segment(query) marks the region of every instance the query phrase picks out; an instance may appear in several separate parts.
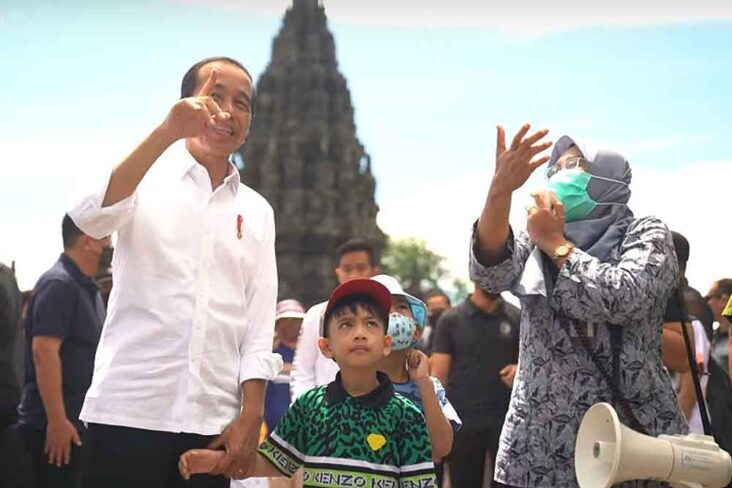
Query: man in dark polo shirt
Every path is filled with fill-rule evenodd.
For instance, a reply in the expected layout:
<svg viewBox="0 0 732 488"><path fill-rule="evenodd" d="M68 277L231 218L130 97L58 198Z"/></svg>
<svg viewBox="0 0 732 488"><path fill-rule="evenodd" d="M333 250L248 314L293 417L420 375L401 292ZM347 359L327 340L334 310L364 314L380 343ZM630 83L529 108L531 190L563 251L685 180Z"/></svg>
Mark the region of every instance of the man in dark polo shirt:
<svg viewBox="0 0 732 488"><path fill-rule="evenodd" d="M22 367L18 367L22 360L22 345L21 320L22 296L17 284L14 268L0 263L0 486L25 487L31 484L29 477L30 473L29 462L22 446L22 441L14 427L17 419L17 408L20 400L22 379L21 375Z"/></svg>
<svg viewBox="0 0 732 488"><path fill-rule="evenodd" d="M79 421L79 413L92 377L95 353L104 320L105 311L99 291L92 278L96 275L103 250L109 246L109 238L95 239L83 234L66 214L62 223L64 252L53 266L38 279L29 302L25 319L26 343L26 374L23 396L18 411L19 428L32 461L36 487L81 487L84 469L86 429Z"/></svg>
<svg viewBox="0 0 732 488"><path fill-rule="evenodd" d="M476 287L471 296L461 304L447 311L441 316L436 329L431 360L431 373L439 378L446 387L447 395L463 422L463 428L455 435L452 451L448 458L452 488L472 488L482 486L483 482L486 452L495 460L500 433L509 402L511 388L518 358L519 328L520 310L503 301L500 295L491 295Z"/></svg>

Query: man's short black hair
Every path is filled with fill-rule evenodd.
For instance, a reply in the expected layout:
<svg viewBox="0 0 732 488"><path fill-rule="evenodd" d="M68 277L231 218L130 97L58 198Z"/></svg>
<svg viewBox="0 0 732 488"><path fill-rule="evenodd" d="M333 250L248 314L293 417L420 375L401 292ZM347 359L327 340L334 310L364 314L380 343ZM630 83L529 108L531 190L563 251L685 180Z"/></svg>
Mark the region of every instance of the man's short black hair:
<svg viewBox="0 0 732 488"><path fill-rule="evenodd" d="M339 246L336 251L336 256L339 263L341 259L345 254L353 252L366 252L369 260L369 264L373 267L378 265L378 261L374 249L366 240L355 238L347 241Z"/></svg>
<svg viewBox="0 0 732 488"><path fill-rule="evenodd" d="M62 221L62 232L63 246L65 251L73 247L78 239L83 233L76 225L73 221L68 214L65 214Z"/></svg>
<svg viewBox="0 0 732 488"><path fill-rule="evenodd" d="M383 326L385 335L388 330L388 314L382 309L374 298L369 295L361 294L353 294L345 297L334 305L328 313L323 319L323 324L322 337L327 338L329 334L329 328L331 320L339 316L348 310L353 314L357 313L357 309L360 308L370 313L380 320Z"/></svg>
<svg viewBox="0 0 732 488"><path fill-rule="evenodd" d="M719 289L719 293L720 293L732 296L732 279L726 278L725 279L721 279L715 282L716 285Z"/></svg>
<svg viewBox="0 0 732 488"><path fill-rule="evenodd" d="M449 306L451 306L451 302L450 298L446 293L439 289L432 289L426 293L424 298L425 300L426 301L434 297L444 297L447 302Z"/></svg>
<svg viewBox="0 0 732 488"><path fill-rule="evenodd" d="M225 62L233 65L245 72L252 82L252 92L251 109L252 117L254 113L255 98L254 81L252 76L245 66L238 61L232 58L224 56L206 58L196 63L188 69L183 78L181 84L181 98L186 98L194 96L197 85L199 81L198 77L200 69L206 65L215 62Z"/></svg>

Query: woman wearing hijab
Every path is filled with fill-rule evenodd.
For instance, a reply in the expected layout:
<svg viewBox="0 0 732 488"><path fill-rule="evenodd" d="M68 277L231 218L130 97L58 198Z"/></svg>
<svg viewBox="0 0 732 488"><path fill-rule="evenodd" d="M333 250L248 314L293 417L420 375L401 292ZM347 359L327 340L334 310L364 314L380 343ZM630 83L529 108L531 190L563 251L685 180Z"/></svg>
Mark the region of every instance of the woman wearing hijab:
<svg viewBox="0 0 732 488"><path fill-rule="evenodd" d="M635 219L629 207L631 172L628 162L618 153L580 144L565 135L556 142L550 158L538 156L552 144L542 141L547 133L546 129L528 136L529 125L525 124L507 149L504 130L499 126L495 172L480 219L474 228L470 256L470 278L491 294L510 290L520 298L522 307L519 364L509 409L503 427L495 470L496 481L515 487L575 487L574 446L579 424L587 409L597 402L611 402L625 425L650 435L686 433L688 429L662 365L660 344L665 306L678 280L678 268L669 229L654 217ZM532 172L547 161L547 189L533 194L534 204L527 209L527 231L514 234L508 222L512 193L524 184ZM622 486L660 486L649 482L630 482Z"/></svg>

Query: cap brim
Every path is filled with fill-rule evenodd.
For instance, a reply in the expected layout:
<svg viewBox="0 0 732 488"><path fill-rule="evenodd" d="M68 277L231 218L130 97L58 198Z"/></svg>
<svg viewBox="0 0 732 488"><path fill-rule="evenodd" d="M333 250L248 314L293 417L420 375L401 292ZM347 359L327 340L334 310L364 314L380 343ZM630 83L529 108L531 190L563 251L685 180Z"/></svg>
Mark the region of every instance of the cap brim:
<svg viewBox="0 0 732 488"><path fill-rule="evenodd" d="M275 320L276 321L282 319L290 318L297 319L303 319L305 315L305 314L301 312L290 311L288 312L284 312L280 315L276 315Z"/></svg>
<svg viewBox="0 0 732 488"><path fill-rule="evenodd" d="M336 288L330 296L326 307L323 313L323 319L328 316L333 307L348 296L359 295L365 295L373 298L385 316L388 316L391 309L392 296L388 289L379 282L369 279L360 278L347 281ZM323 333L324 322L321 327L321 337Z"/></svg>

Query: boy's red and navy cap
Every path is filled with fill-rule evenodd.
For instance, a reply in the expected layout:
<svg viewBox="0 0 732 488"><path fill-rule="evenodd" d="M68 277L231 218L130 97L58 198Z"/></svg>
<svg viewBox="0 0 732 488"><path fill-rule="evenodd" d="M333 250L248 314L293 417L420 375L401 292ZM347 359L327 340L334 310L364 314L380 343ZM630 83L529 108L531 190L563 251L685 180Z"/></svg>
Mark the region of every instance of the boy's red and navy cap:
<svg viewBox="0 0 732 488"><path fill-rule="evenodd" d="M357 278L345 282L337 287L332 293L329 298L325 309L321 317L320 330L320 337L324 336L325 319L339 302L350 296L357 295L365 295L373 298L376 303L383 313L384 316L388 316L391 310L392 296L390 292L385 286L378 282L367 278Z"/></svg>

